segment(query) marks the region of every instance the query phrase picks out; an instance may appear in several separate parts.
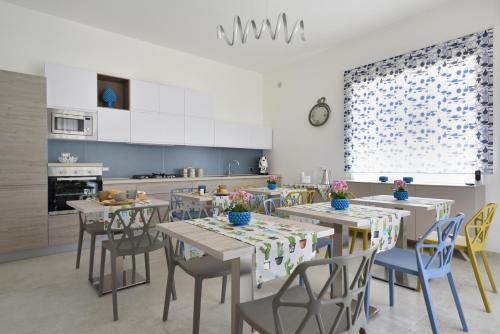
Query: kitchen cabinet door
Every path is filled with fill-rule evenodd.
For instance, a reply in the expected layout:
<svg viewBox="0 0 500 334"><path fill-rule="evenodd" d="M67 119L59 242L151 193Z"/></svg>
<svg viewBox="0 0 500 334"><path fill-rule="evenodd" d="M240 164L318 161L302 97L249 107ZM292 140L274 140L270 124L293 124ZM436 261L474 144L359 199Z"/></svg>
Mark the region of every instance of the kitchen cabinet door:
<svg viewBox="0 0 500 334"><path fill-rule="evenodd" d="M185 145L206 146L214 146L214 120L205 118L186 116L185 119Z"/></svg>
<svg viewBox="0 0 500 334"><path fill-rule="evenodd" d="M162 114L185 115L185 101L184 103L185 95L185 90L182 88L167 86L160 86L160 113Z"/></svg>
<svg viewBox="0 0 500 334"><path fill-rule="evenodd" d="M168 144L175 145L184 144L184 117L179 115L166 115L151 113L135 113L131 112L131 143L154 144L160 145L163 144Z"/></svg>
<svg viewBox="0 0 500 334"><path fill-rule="evenodd" d="M98 108L98 141L102 141L121 142L129 143L131 138L130 135L130 116L131 112L126 110L115 109L107 108Z"/></svg>
<svg viewBox="0 0 500 334"><path fill-rule="evenodd" d="M259 126L249 126L250 144L250 148L263 149L272 149L272 130L273 129Z"/></svg>
<svg viewBox="0 0 500 334"><path fill-rule="evenodd" d="M70 109L88 111L95 111L97 108L97 73L54 64L45 64L45 75L47 79L47 106L53 108Z"/></svg>
<svg viewBox="0 0 500 334"><path fill-rule="evenodd" d="M131 111L136 112L150 112L157 113L159 112L160 98L160 90L159 85L152 83L136 80L130 80L130 107Z"/></svg>
<svg viewBox="0 0 500 334"><path fill-rule="evenodd" d="M242 124L227 122L219 121L215 121L215 146L219 147L242 148L247 148L250 144L250 137L248 127Z"/></svg>
<svg viewBox="0 0 500 334"><path fill-rule="evenodd" d="M214 118L214 103L213 99L209 94L192 90L187 89L185 92L185 112L186 116L190 116L210 118Z"/></svg>

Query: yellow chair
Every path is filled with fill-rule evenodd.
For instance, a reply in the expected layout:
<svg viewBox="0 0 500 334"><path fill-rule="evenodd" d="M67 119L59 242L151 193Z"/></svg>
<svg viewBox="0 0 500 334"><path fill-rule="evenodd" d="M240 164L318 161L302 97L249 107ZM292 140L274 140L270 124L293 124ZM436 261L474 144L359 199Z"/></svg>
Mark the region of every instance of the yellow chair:
<svg viewBox="0 0 500 334"><path fill-rule="evenodd" d="M305 204L307 203L307 193L303 191L290 191L283 200L281 204L281 206L288 207L296 205Z"/></svg>
<svg viewBox="0 0 500 334"><path fill-rule="evenodd" d="M469 257L486 311L486 312L491 313L491 307L485 291L484 284L479 269L476 257L476 253L480 252L493 292L497 294L497 290L486 255L486 244L492 222L498 205L494 203L489 203L476 213L465 226L465 236L459 236L456 241L455 249L461 250L467 253ZM437 243L437 235L433 235L424 242L428 243Z"/></svg>
<svg viewBox="0 0 500 334"><path fill-rule="evenodd" d="M306 204L312 204L314 203L314 199L316 191L315 189L308 189L306 193Z"/></svg>
<svg viewBox="0 0 500 334"><path fill-rule="evenodd" d="M349 230L351 234L351 242L349 252L349 254L353 254L356 242L356 241L358 234L361 234L363 239L363 250L365 250L369 249L369 236L371 231L371 227L350 227Z"/></svg>

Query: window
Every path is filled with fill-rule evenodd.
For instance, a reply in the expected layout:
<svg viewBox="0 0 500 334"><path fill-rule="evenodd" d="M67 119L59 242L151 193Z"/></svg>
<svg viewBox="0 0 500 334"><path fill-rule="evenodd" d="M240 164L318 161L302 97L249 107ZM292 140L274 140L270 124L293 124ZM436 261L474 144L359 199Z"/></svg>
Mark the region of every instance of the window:
<svg viewBox="0 0 500 334"><path fill-rule="evenodd" d="M354 173L422 173L451 174L472 173L478 169L490 174L493 170L493 35L493 29L474 34L348 71L344 73L344 92L345 170Z"/></svg>

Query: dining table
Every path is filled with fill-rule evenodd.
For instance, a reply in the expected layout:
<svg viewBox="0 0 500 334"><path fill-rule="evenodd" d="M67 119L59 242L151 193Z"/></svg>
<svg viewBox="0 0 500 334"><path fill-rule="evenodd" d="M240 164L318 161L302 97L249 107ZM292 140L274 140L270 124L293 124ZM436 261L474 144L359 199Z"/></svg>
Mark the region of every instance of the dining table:
<svg viewBox="0 0 500 334"><path fill-rule="evenodd" d="M161 214L160 223L164 221L167 217L166 212L169 202L164 200L148 197L147 199L141 200L136 200L135 203L126 205L104 205L94 199L77 200L67 201L66 204L74 209L78 212L80 231L82 231L85 224L95 222L101 220L110 220L114 210L135 206L136 207L144 206L165 208L165 212ZM146 280L143 276L136 272L134 268L128 269L124 269L124 261L122 257L117 257L116 266L117 272L122 274L116 276L116 285L118 290L120 290L140 285L145 284ZM109 274L104 276L104 281L100 282L100 277L91 277L91 283L99 293L101 283L103 286L103 294L111 293L112 284L111 275ZM93 261L89 261L89 265L93 265Z"/></svg>
<svg viewBox="0 0 500 334"><path fill-rule="evenodd" d="M307 192L308 188L302 188L282 187L278 187L274 189L270 189L266 187L258 187L254 188L250 188L244 189L246 191L252 194L257 195L264 195L268 198L273 197L277 197L281 196L286 197L287 194L291 192Z"/></svg>
<svg viewBox="0 0 500 334"><path fill-rule="evenodd" d="M451 206L456 202L451 199L428 198L411 196L405 200L399 200L391 195L380 195L376 195L356 198L349 200L353 203L364 205L390 208L410 211L414 216L417 209L418 210L435 211L436 215L436 220L450 216ZM417 283L416 278L411 282L406 274L397 273L395 283L400 286L414 290L416 290ZM377 267L371 277L385 281L388 281L388 275L387 270L384 270L383 274L379 273ZM403 248L407 248L407 240L406 235L403 235L399 247Z"/></svg>
<svg viewBox="0 0 500 334"><path fill-rule="evenodd" d="M297 230L308 231L318 238L334 236L334 229L328 226L314 225L256 213L252 213L252 219L246 227L232 227L227 221L227 217L211 217L195 220L184 220L166 223L157 225L157 229L170 237L188 244L213 257L222 261L230 261L232 270L231 277L231 333L237 333L236 307L238 303L253 300L256 283L255 279L257 262L261 251L272 241L280 242L271 237L268 242L255 243L243 241L242 232L260 228L265 234L267 226L274 226L286 230L293 231ZM250 327L245 323L243 333L250 333ZM288 274L292 267L287 267ZM251 235L247 240L253 240Z"/></svg>
<svg viewBox="0 0 500 334"><path fill-rule="evenodd" d="M277 213L281 215L301 218L305 221L309 220L323 226L334 228L335 232L333 236L334 244L334 256L342 256L348 254L349 239L349 227L371 227L373 223L383 225L385 230L387 230L386 226L390 226L397 223L399 232L396 236L396 240L391 246L406 247L406 242L404 218L410 216L411 211L389 208L377 207L355 204L350 204L349 208L342 210L337 210L331 207L331 202L318 202L320 203L307 204L289 207L280 207L276 209ZM383 248L380 245L381 238L377 240L372 239L371 245L379 245L379 251L383 251L387 249L387 242ZM334 284L334 289L337 294L341 293L342 287L338 279ZM378 313L378 309L370 305L369 315L372 317ZM389 237L394 239L394 235L389 232Z"/></svg>

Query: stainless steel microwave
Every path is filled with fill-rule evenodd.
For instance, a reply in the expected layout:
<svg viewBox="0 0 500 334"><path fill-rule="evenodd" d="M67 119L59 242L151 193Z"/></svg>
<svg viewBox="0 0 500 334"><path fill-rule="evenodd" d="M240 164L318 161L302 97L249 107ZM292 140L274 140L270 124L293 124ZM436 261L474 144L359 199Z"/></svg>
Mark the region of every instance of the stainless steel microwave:
<svg viewBox="0 0 500 334"><path fill-rule="evenodd" d="M93 140L97 140L97 112L88 112L56 109L48 108L48 128L49 132L48 137L51 138L70 139Z"/></svg>

